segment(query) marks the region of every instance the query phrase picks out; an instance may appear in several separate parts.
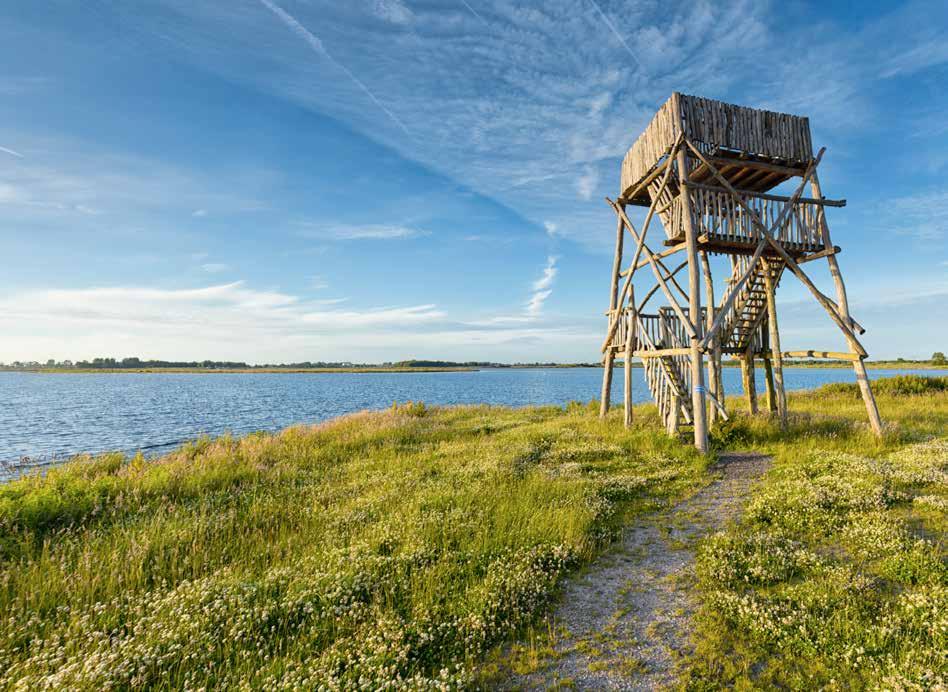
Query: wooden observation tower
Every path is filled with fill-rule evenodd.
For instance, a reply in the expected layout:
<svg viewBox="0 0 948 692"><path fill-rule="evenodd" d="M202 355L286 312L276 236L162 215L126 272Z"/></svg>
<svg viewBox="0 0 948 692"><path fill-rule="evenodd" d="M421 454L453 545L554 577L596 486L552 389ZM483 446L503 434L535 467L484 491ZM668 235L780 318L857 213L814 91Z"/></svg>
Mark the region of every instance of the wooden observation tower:
<svg viewBox="0 0 948 692"><path fill-rule="evenodd" d="M846 292L825 216L825 206L842 207L846 202L824 199L816 172L825 150L813 155L808 119L674 93L661 107L623 159L619 199L608 200L618 217L615 257L612 270L607 335L602 348L605 364L600 415L608 411L613 368L618 358L625 362L625 422L631 423L631 358L642 358L646 381L669 433L675 435L682 424L693 425L695 447L706 452L708 423L726 417L721 366L724 355L739 358L750 411L756 414L755 361L763 361L769 410L786 425L787 405L783 381L783 360L798 357L851 360L874 432L881 433L881 423L864 364L867 353L856 337L865 331L850 315ZM787 273L802 282L843 333L848 352L811 351L781 352L774 289ZM826 259L835 287L835 301L820 291L802 268L806 263ZM645 269L656 284L636 300L632 278ZM654 252L646 241L657 217L664 229L663 249ZM641 230L636 229L625 213L629 204L648 208ZM730 263L720 270L720 296L716 296L711 256L724 255ZM787 180L794 183L790 195L770 194L770 190ZM631 261L624 263L624 249L632 245ZM653 297L666 304L648 309ZM680 263L671 262L677 253L684 253ZM676 277L687 268L683 283Z"/></svg>

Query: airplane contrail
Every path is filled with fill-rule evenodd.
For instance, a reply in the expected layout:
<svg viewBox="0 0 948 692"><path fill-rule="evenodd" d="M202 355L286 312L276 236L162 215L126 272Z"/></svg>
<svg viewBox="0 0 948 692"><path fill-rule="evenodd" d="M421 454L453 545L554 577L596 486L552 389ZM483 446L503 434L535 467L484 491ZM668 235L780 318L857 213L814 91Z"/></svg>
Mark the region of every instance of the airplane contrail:
<svg viewBox="0 0 948 692"><path fill-rule="evenodd" d="M466 0L459 0L470 12L473 15L484 24L489 26L486 20L476 11L474 9Z"/></svg>
<svg viewBox="0 0 948 692"><path fill-rule="evenodd" d="M607 26L621 43L633 59L639 68L643 68L641 63L623 38L612 23L604 13L600 7L596 0L590 0L590 1L597 11Z"/></svg>
<svg viewBox="0 0 948 692"><path fill-rule="evenodd" d="M0 146L0 151L8 154L18 158L24 158L24 156L20 153L8 148Z"/></svg>
<svg viewBox="0 0 948 692"><path fill-rule="evenodd" d="M274 14L295 33L303 39L317 53L325 58L342 71L406 134L410 136L408 129L389 109L385 107L366 85L347 68L331 56L325 48L321 40L307 29L291 15L270 0L259 0L262 4Z"/></svg>

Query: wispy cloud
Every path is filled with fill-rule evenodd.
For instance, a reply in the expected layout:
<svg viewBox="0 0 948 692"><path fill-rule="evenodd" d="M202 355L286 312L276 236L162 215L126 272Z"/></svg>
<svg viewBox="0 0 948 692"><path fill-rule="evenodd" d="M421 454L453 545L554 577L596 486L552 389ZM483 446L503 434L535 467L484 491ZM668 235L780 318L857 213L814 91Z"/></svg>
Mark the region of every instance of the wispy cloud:
<svg viewBox="0 0 948 692"><path fill-rule="evenodd" d="M200 266L202 270L208 273L220 273L229 270L229 265L222 263L205 263Z"/></svg>
<svg viewBox="0 0 948 692"><path fill-rule="evenodd" d="M23 154L20 153L12 149L6 147L0 146L0 152L2 152L17 158L24 158Z"/></svg>
<svg viewBox="0 0 948 692"><path fill-rule="evenodd" d="M305 230L301 233L306 237L333 240L364 240L368 239L381 240L387 240L406 239L429 235L428 231L411 227L399 225L372 224L364 225L331 225L303 223Z"/></svg>
<svg viewBox="0 0 948 692"><path fill-rule="evenodd" d="M879 231L883 233L894 232L901 235L910 236L922 241L940 241L948 236L948 191L940 190L932 190L886 200L885 204L881 205L876 218L885 226L879 226Z"/></svg>
<svg viewBox="0 0 948 692"><path fill-rule="evenodd" d="M452 321L447 311L434 304L403 305L337 309L344 297L312 302L278 290L257 290L240 281L195 288L173 289L127 286L47 290L22 292L0 298L0 324L9 338L0 345L0 359L8 360L39 357L86 358L104 354L103 343L121 349L121 353L164 358L217 358L265 362L320 359L341 360L384 360L426 353L439 357L462 359L494 358L516 360L547 359L564 344L592 343L589 331L570 325L529 326L526 319L478 321ZM67 344L61 337L63 328L71 333Z"/></svg>
<svg viewBox="0 0 948 692"><path fill-rule="evenodd" d="M372 7L373 13L382 20L397 24L406 24L412 21L414 15L409 8L400 0L374 0Z"/></svg>
<svg viewBox="0 0 948 692"><path fill-rule="evenodd" d="M547 258L547 263L540 278L535 281L532 286L533 293L526 306L526 314L531 317L535 317L541 314L545 302L552 293L552 289L553 283L558 271L556 265L558 257L552 255Z"/></svg>
<svg viewBox="0 0 948 692"><path fill-rule="evenodd" d="M603 11L596 0L590 0L591 3L600 17L623 47L637 65L641 68L641 64L635 54L613 24Z"/></svg>
<svg viewBox="0 0 948 692"><path fill-rule="evenodd" d="M587 166L582 174L578 179L576 183L577 191L582 198L589 201L599 182L599 176L598 171L591 166Z"/></svg>
<svg viewBox="0 0 948 692"><path fill-rule="evenodd" d="M407 135L410 134L403 122L389 110L361 80L344 65L330 55L320 39L303 26L298 20L270 0L259 0L263 5L272 12L295 33L299 36L317 53L333 64L341 71L380 109Z"/></svg>

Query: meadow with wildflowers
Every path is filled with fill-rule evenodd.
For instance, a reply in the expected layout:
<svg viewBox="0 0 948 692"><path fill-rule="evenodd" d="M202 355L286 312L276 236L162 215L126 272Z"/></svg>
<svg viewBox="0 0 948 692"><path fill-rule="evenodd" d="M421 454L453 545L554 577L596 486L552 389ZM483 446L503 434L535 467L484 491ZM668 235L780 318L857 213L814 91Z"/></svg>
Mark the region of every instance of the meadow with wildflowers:
<svg viewBox="0 0 948 692"><path fill-rule="evenodd" d="M110 455L84 459L0 487L0 689L199 688L203 687L361 689L391 687L444 689L465 686L481 653L534 619L554 594L562 576L603 548L630 515L659 509L703 482L706 462L689 448L657 433L657 422L626 432L616 416L603 425L586 405L519 409L472 407L435 409L409 403L384 411L351 415L322 425L293 427L280 433L197 441L157 460Z"/></svg>
<svg viewBox="0 0 948 692"><path fill-rule="evenodd" d="M948 516L948 379L909 377L879 382L876 391L888 429L881 441L869 437L862 426L844 421L862 405L854 385L832 385L791 399L798 413L786 433L763 421L740 418L717 433L732 447L770 451L774 460L770 471L749 497L741 522L707 538L699 548L696 569L703 604L696 625L697 654L688 664L683 684L695 689L742 688L930 690L948 688L948 551L945 544ZM835 417L817 417L820 410L834 410Z"/></svg>
<svg viewBox="0 0 948 692"><path fill-rule="evenodd" d="M0 486L0 687L12 689L207 688L450 689L480 685L479 661L546 613L564 577L602 552L635 516L659 513L710 481L709 460L661 432L654 406L636 407L634 428L623 428L619 409L600 422L594 404L515 409L483 406L432 408L415 402L270 434L198 440L156 460L113 454L83 459ZM701 644L684 672L686 685L711 688L742 681L763 684L882 682L922 685L943 679L945 623L944 533L946 448L937 438L948 419L948 393L915 383L910 393L880 388L879 402L890 429L880 441L868 433L860 399L845 387L791 396L791 429L781 432L770 420L737 415L713 432L717 449L753 448L775 454L775 469L749 501L745 522L704 542L697 567L704 606L696 626Z"/></svg>

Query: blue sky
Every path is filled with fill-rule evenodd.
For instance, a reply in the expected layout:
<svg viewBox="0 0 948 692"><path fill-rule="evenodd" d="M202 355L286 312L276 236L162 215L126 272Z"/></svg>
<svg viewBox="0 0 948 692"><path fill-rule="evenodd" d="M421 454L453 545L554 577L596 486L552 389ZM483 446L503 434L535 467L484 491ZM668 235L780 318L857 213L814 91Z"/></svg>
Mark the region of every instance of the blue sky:
<svg viewBox="0 0 948 692"><path fill-rule="evenodd" d="M948 8L942 3L687 3L560 0L532 4L486 1L157 0L136 3L48 0L0 6L0 235L0 360L124 356L261 361L329 360L381 361L407 358L596 361L603 332L616 221L602 198L617 193L620 158L672 90L810 116L815 145L828 147L820 175L825 194L850 202L828 214L855 316L868 330L863 340L872 357L921 357L948 348L948 248ZM784 348L842 349L842 337L801 285L787 275L778 294ZM827 272L812 265L814 279L831 294Z"/></svg>

